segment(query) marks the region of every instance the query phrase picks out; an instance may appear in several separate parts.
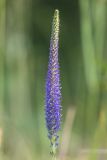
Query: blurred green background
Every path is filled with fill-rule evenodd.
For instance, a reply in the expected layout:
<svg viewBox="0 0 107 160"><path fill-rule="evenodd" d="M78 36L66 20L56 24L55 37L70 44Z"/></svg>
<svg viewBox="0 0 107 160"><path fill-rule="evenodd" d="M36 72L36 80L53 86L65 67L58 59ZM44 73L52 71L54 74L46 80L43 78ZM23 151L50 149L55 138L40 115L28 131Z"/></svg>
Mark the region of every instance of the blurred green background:
<svg viewBox="0 0 107 160"><path fill-rule="evenodd" d="M45 125L44 105L45 99L45 84L48 62L51 27L54 10L59 8L60 14L60 33L59 56L62 91L62 125L60 135L60 143L58 151L58 160L92 160L107 159L107 117L107 47L107 0L58 0L10 0L0 0L0 160L47 160L52 158L49 153L50 149L50 146Z"/></svg>

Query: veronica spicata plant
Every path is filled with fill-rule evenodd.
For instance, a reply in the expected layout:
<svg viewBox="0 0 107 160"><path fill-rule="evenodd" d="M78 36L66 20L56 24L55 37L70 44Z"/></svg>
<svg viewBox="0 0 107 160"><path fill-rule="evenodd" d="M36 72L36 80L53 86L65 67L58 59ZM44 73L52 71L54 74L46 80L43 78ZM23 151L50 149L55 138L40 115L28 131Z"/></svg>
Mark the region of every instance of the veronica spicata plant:
<svg viewBox="0 0 107 160"><path fill-rule="evenodd" d="M58 145L58 140L59 136L58 135L58 131L60 130L61 118L61 93L60 88L61 90L60 83L60 76L59 69L58 54L58 50L59 32L59 11L57 10L55 10L54 17L53 16L52 30L50 44L50 51L49 58L48 69L46 81L46 103L45 107L46 119L46 123L48 131L48 136L50 140L51 146L51 151L52 155L54 155L56 154L56 150Z"/></svg>

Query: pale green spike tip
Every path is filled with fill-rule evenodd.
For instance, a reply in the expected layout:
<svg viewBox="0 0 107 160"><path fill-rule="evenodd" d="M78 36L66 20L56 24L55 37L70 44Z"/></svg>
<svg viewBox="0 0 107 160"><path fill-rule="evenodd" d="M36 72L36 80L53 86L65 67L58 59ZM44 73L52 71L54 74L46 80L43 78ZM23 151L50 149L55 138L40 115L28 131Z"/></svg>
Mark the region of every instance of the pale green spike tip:
<svg viewBox="0 0 107 160"><path fill-rule="evenodd" d="M59 10L57 8L54 13L54 17L57 18L59 17Z"/></svg>
<svg viewBox="0 0 107 160"><path fill-rule="evenodd" d="M54 13L52 25L52 29L51 38L52 42L50 43L55 47L57 45L59 37L59 10L56 9Z"/></svg>
<svg viewBox="0 0 107 160"><path fill-rule="evenodd" d="M59 10L57 8L54 13L53 22L53 27L52 31L57 35L55 36L58 36L59 28Z"/></svg>
<svg viewBox="0 0 107 160"><path fill-rule="evenodd" d="M55 9L55 14L59 15L57 14L59 14L59 10L57 9Z"/></svg>

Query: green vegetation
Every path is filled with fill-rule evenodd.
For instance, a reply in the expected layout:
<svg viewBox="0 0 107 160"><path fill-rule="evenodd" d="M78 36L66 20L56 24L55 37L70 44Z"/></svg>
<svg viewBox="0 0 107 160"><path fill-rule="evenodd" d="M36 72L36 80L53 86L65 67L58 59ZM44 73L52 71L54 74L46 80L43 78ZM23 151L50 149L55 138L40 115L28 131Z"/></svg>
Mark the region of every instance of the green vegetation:
<svg viewBox="0 0 107 160"><path fill-rule="evenodd" d="M106 56L107 48L107 0L80 0L64 1L22 0L0 0L0 160L51 160L50 151L45 124L44 108L45 88L45 84L48 60L52 17L55 9L59 8L60 14L60 38L59 57L61 74L62 90L62 103L63 109L62 126L59 150L58 151L58 160L90 160L107 159L107 127L107 106L107 54Z"/></svg>

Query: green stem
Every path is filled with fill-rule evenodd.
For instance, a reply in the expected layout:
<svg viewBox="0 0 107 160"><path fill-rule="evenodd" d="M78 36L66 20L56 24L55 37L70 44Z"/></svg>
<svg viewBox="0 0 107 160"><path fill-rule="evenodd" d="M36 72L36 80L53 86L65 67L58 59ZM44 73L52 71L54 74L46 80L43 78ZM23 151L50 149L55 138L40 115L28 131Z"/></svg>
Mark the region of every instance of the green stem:
<svg viewBox="0 0 107 160"><path fill-rule="evenodd" d="M57 156L52 156L52 160L57 160L56 157Z"/></svg>

